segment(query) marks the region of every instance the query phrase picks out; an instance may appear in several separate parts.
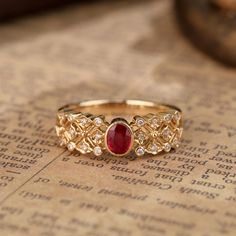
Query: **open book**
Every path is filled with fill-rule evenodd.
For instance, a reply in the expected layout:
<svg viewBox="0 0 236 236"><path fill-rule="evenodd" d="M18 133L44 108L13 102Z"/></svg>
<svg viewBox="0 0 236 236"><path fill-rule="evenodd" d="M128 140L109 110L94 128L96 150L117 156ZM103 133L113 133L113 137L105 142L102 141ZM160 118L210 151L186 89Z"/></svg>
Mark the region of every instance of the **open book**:
<svg viewBox="0 0 236 236"><path fill-rule="evenodd" d="M192 47L179 31L173 12L171 1L162 1L139 1L95 3L91 5L67 9L49 14L17 21L0 26L0 206L0 235L9 236L84 236L168 235L181 236L197 236L236 235L236 72L212 61ZM137 158L131 155L122 158L105 155L99 157L85 156L70 152L58 146L54 128L57 107L83 99L122 98L149 100L176 105L182 109L185 121L182 144L178 150L151 157Z"/></svg>

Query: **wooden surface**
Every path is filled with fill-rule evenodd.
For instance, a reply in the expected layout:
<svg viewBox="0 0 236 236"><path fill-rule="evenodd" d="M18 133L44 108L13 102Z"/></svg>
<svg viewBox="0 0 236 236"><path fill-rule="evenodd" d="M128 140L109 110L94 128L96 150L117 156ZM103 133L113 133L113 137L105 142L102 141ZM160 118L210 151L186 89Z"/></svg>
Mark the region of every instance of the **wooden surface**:
<svg viewBox="0 0 236 236"><path fill-rule="evenodd" d="M236 11L236 0L211 0L212 2L216 4L220 7L227 10L232 11Z"/></svg>
<svg viewBox="0 0 236 236"><path fill-rule="evenodd" d="M234 11L229 11L222 8L218 5L209 0L176 0L176 11L179 22L182 29L186 36L193 42L195 46L202 50L213 58L226 64L232 66L236 66L236 15Z"/></svg>
<svg viewBox="0 0 236 236"><path fill-rule="evenodd" d="M56 7L61 7L70 4L70 3L81 2L81 0L42 0L38 1L30 0L1 0L0 3L0 20L7 20L28 14L36 13L55 8ZM86 2L88 1L83 1Z"/></svg>

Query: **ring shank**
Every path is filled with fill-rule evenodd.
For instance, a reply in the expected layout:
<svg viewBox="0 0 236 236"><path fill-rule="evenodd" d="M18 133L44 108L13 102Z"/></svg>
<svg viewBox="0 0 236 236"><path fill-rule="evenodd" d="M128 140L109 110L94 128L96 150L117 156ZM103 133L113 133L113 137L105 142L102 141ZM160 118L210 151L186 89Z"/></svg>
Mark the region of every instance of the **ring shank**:
<svg viewBox="0 0 236 236"><path fill-rule="evenodd" d="M174 106L165 104L158 104L154 102L145 101L139 100L90 100L88 101L83 101L79 103L75 104L71 104L64 106L57 111L60 113L73 113L75 114L80 112L87 113L91 113L91 112L95 115L102 115L100 114L107 115L118 114L139 115L141 116L150 113L157 114L155 113L165 112L176 111L180 112L182 111L178 108Z"/></svg>

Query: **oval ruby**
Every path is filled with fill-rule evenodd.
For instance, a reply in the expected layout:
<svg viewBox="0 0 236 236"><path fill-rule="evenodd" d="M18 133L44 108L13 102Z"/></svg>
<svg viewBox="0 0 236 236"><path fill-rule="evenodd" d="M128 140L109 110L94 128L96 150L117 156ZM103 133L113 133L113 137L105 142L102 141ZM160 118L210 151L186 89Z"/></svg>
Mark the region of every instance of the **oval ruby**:
<svg viewBox="0 0 236 236"><path fill-rule="evenodd" d="M123 123L115 123L109 127L107 133L106 137L106 141L107 147L109 151L110 152L116 155L123 155L127 153L130 150L132 142L132 132L130 128L126 125Z"/></svg>

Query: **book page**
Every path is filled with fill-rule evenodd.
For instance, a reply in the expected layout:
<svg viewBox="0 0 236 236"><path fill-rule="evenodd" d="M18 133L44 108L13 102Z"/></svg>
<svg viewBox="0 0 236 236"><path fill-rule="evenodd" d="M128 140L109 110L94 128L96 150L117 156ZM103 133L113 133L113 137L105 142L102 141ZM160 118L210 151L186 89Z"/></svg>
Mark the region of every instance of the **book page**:
<svg viewBox="0 0 236 236"><path fill-rule="evenodd" d="M0 202L0 235L9 236L133 236L171 235L176 236L214 236L221 235L234 236L236 232L236 87L236 72L213 61L195 49L180 32L175 18L171 1L124 1L97 3L67 8L57 11L0 25ZM130 155L121 158L105 154L99 157L81 155L75 152L71 153L58 145L58 141L54 129L57 109L62 105L86 99L100 99L102 98L133 99L150 100L175 105L183 109L184 119L183 139L179 149L155 156L141 157Z"/></svg>

